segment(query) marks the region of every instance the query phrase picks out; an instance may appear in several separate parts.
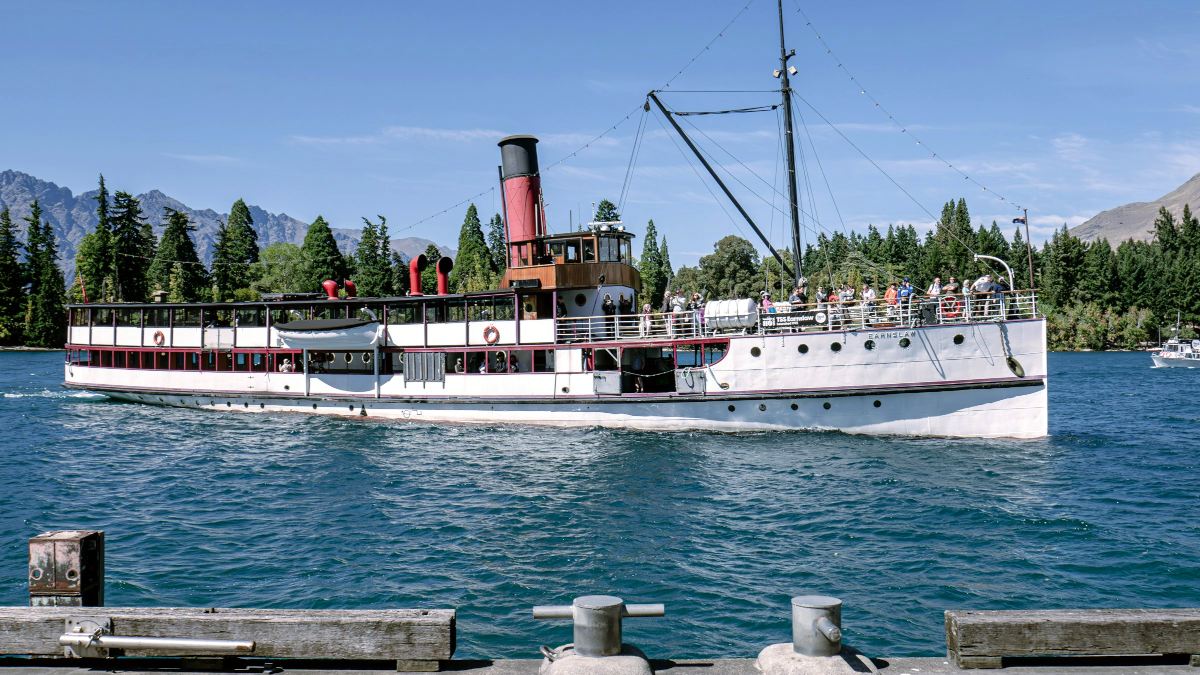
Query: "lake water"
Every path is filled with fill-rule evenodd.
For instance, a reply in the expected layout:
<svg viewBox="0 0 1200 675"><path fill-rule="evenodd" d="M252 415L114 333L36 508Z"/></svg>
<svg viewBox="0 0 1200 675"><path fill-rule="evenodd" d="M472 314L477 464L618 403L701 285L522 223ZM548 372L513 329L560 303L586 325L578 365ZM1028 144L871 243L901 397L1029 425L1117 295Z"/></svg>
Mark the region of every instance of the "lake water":
<svg viewBox="0 0 1200 675"><path fill-rule="evenodd" d="M751 656L768 643L790 640L790 595L826 593L843 598L846 642L876 656L944 654L943 610L950 608L1149 607L1200 606L1200 370L1151 369L1147 353L1051 355L1051 438L1035 442L870 438L831 433L663 434L618 431L424 426L279 414L216 413L121 403L61 389L61 353L0 353L0 416L4 453L0 469L0 605L25 604L27 538L47 529L102 528L107 536L107 605L459 609L459 657L535 657L537 645L570 642L569 623L531 620L532 604L568 603L574 595L607 591L633 602L665 602L667 618L628 620L625 638L660 657Z"/></svg>

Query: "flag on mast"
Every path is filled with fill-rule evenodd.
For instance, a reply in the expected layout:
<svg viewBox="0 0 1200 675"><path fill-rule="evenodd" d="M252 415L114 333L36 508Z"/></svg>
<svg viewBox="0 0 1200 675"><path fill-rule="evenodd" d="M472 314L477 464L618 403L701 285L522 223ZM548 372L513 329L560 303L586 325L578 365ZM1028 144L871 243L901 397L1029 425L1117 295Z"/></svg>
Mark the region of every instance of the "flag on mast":
<svg viewBox="0 0 1200 675"><path fill-rule="evenodd" d="M1024 217L1016 217L1011 221L1015 224L1026 224L1026 218Z"/></svg>

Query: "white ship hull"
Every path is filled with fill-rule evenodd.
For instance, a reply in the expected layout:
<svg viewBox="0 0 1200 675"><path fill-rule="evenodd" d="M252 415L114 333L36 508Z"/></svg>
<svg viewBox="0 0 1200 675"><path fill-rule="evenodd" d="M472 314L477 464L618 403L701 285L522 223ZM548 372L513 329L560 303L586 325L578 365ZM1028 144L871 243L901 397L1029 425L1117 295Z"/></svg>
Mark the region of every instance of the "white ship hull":
<svg viewBox="0 0 1200 675"><path fill-rule="evenodd" d="M408 382L400 375L164 371L66 366L66 385L137 402L244 412L294 412L439 423L524 424L563 426L597 426L654 430L838 430L850 433L934 436L1039 438L1047 435L1047 381L1044 323L1043 319L896 329L812 332L731 337L727 356L710 366L680 370L681 390L664 394L615 393L607 373L573 369L581 350L556 344L557 372L477 374L447 373L441 382Z"/></svg>
<svg viewBox="0 0 1200 675"><path fill-rule="evenodd" d="M1157 354L1152 354L1152 360L1155 367L1171 367L1194 368L1200 367L1200 358L1164 357Z"/></svg>

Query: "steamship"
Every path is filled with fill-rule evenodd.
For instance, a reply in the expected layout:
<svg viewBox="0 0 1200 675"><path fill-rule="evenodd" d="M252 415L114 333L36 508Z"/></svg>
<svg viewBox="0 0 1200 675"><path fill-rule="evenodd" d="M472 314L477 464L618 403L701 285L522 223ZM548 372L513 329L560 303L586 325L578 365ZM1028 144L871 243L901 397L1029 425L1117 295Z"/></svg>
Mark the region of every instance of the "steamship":
<svg viewBox="0 0 1200 675"><path fill-rule="evenodd" d="M447 293L451 258L436 261L437 289L421 288L424 255L410 261L412 296L379 298L338 297L338 283L326 282L326 297L309 294L271 296L258 302L221 303L71 304L64 385L128 401L239 412L295 412L421 421L623 427L653 430L839 430L855 433L979 437L1039 437L1047 434L1047 379L1044 319L1039 317L1032 290L984 296L949 296L928 304L789 307L783 302L764 312L752 299L709 301L701 311L621 315L602 313L603 296L635 298L642 288L639 273L631 263L632 233L613 223L561 234L547 233L534 137L517 135L500 141L509 266L497 291L462 294Z"/></svg>
<svg viewBox="0 0 1200 675"><path fill-rule="evenodd" d="M428 422L618 427L651 430L831 430L867 434L1037 438L1047 435L1046 325L1033 290L951 295L923 302L759 306L753 299L714 300L695 310L622 315L605 311L604 299L641 298L641 278L631 259L633 234L618 223L592 223L586 230L548 233L534 136L512 136L499 141L508 267L496 291L449 294L450 257L436 260L437 288L421 288L421 276L429 261L421 254L410 262L411 296L375 298L355 297L353 283L326 281L324 294L280 294L256 302L216 303L79 304L69 306L64 385L134 402L239 412L290 412ZM791 55L781 46L782 90L789 141L792 137L787 61ZM657 105L718 183L720 179L652 91L647 99ZM794 255L800 251L793 159L789 144ZM764 237L763 242L790 276L792 271Z"/></svg>

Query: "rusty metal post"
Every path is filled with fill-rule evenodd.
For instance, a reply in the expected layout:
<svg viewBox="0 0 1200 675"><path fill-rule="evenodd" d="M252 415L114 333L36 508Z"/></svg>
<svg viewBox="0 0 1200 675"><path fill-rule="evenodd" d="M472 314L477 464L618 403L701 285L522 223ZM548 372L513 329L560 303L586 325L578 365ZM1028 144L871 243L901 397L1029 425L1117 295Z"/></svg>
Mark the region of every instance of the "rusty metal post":
<svg viewBox="0 0 1200 675"><path fill-rule="evenodd" d="M46 532L29 539L29 564L28 571L30 606L67 606L98 607L104 605L104 535L103 531L68 530Z"/></svg>

